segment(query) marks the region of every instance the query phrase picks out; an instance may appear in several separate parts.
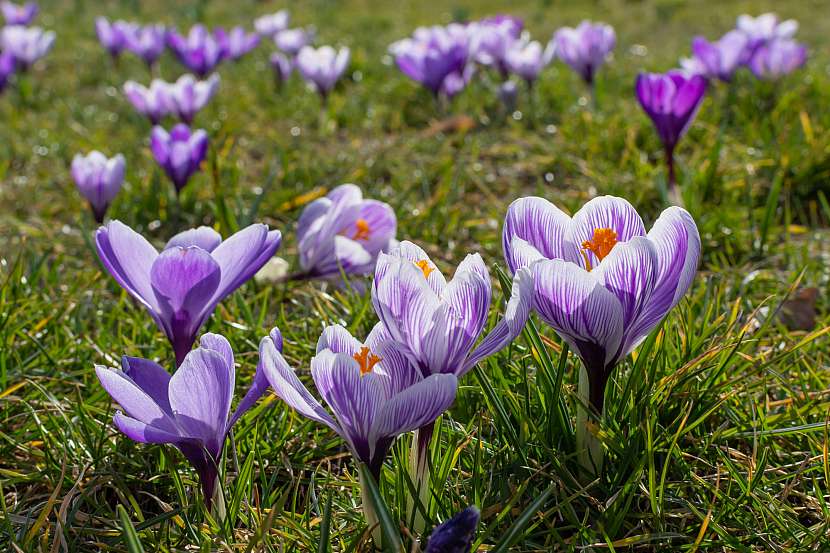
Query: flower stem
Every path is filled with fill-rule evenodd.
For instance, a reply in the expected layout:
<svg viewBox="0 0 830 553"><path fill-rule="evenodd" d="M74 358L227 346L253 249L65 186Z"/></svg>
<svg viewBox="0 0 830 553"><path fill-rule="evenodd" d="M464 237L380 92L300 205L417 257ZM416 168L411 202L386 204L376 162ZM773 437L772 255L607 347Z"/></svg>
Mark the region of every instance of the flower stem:
<svg viewBox="0 0 830 553"><path fill-rule="evenodd" d="M667 191L668 201L673 205L683 206L683 201L676 180L676 174L674 152L674 148L665 148L665 156L667 168Z"/></svg>
<svg viewBox="0 0 830 553"><path fill-rule="evenodd" d="M224 521L227 515L224 495L220 479L217 472L216 478L216 482L214 486L211 504L211 513L215 519L221 523Z"/></svg>
<svg viewBox="0 0 830 553"><path fill-rule="evenodd" d="M428 510L430 496L429 483L430 479L429 458L429 447L434 430L435 424L434 422L415 431L413 436L410 454L410 465L411 475L416 491L417 503L415 497L410 497L408 501L408 515L407 520L411 521L413 530L421 534L425 530L426 522L424 515L418 508L418 501L422 505L424 510Z"/></svg>
<svg viewBox="0 0 830 553"><path fill-rule="evenodd" d="M368 485L365 479L371 477L364 471L360 471L359 481L360 485L361 499L364 516L368 527L372 529L372 535L376 546L380 547L382 543L382 531L379 522L379 518L373 506Z"/></svg>
<svg viewBox="0 0 830 553"><path fill-rule="evenodd" d="M601 446L596 434L596 421L591 420L591 410L596 410L601 416L603 409L605 385L602 378L597 379L595 374L589 375L588 369L584 364L580 366L578 389L580 404L577 411L576 424L576 438L579 463L591 479L601 473L603 461L603 454Z"/></svg>

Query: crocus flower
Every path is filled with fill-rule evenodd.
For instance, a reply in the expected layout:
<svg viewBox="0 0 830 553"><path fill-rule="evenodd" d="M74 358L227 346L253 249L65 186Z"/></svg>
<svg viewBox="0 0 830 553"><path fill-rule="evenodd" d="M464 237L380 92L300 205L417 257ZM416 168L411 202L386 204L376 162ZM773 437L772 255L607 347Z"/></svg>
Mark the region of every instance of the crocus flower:
<svg viewBox="0 0 830 553"><path fill-rule="evenodd" d="M174 83L169 86L169 93L173 110L184 123L190 124L197 113L206 106L215 94L218 88L220 80L219 75L213 74L207 80L199 81L192 75L187 74L182 76Z"/></svg>
<svg viewBox="0 0 830 553"><path fill-rule="evenodd" d="M130 25L125 28L125 49L142 58L148 67L152 67L164 51L165 47L166 28L160 24L142 26L136 25Z"/></svg>
<svg viewBox="0 0 830 553"><path fill-rule="evenodd" d="M445 27L438 26L417 28L412 37L395 42L390 47L390 51L393 55L399 68L405 75L424 86L436 96L443 92L457 92L458 86L467 80L468 66L468 50L469 34L465 26L452 24ZM448 90L445 82L451 80Z"/></svg>
<svg viewBox="0 0 830 553"><path fill-rule="evenodd" d="M642 220L632 205L624 199L605 196L591 199L571 218L546 200L536 197L519 198L509 206L503 229L504 258L512 271L531 269L534 281L533 308L581 358L583 363L579 381L579 396L601 416L603 412L605 389L614 367L650 333L687 292L697 269L701 243L695 222L686 210L675 206L665 209L647 234ZM583 466L595 474L603 459L599 443L588 429L587 410L579 409L577 420L577 443Z"/></svg>
<svg viewBox="0 0 830 553"><path fill-rule="evenodd" d="M476 530L480 517L480 511L474 506L470 506L457 513L451 518L435 528L430 536L425 553L470 553Z"/></svg>
<svg viewBox="0 0 830 553"><path fill-rule="evenodd" d="M276 82L280 86L289 78L294 66L293 61L283 54L279 52L275 52L269 57L270 64L274 72Z"/></svg>
<svg viewBox="0 0 830 553"><path fill-rule="evenodd" d="M776 79L790 73L804 65L807 58L807 51L805 46L793 40L787 39L775 39L761 45L755 50L749 63L749 67L755 76L762 79Z"/></svg>
<svg viewBox="0 0 830 553"><path fill-rule="evenodd" d="M601 67L616 44L616 36L613 28L609 25L602 23L593 23L587 20L581 22L576 28L564 27L555 32L553 39L552 50L556 56L577 72L588 85L593 85L596 71Z"/></svg>
<svg viewBox="0 0 830 553"><path fill-rule="evenodd" d="M125 174L125 160L123 155L119 154L109 159L98 151L93 151L85 156L78 154L74 156L71 166L71 173L79 191L88 201L97 222L102 223L108 207L119 191L123 183Z"/></svg>
<svg viewBox="0 0 830 553"><path fill-rule="evenodd" d="M119 20L111 22L105 17L97 17L95 21L95 27L97 36L102 46L108 51L112 58L117 58L126 46L127 34L135 32L135 25Z"/></svg>
<svg viewBox="0 0 830 553"><path fill-rule="evenodd" d="M715 42L709 42L703 36L694 37L692 45L692 51L699 70L694 73L710 78L715 78L728 83L743 61L748 42L747 36L742 32L734 30L725 34L722 38Z"/></svg>
<svg viewBox="0 0 830 553"><path fill-rule="evenodd" d="M208 145L208 137L206 132L201 129L193 131L185 124L181 123L173 127L169 133L163 127L155 126L151 133L151 150L156 161L164 170L173 183L178 195L187 183L191 176L199 170L202 162L206 157Z"/></svg>
<svg viewBox="0 0 830 553"><path fill-rule="evenodd" d="M295 61L298 71L306 82L314 86L318 93L325 99L343 74L350 60L350 49L345 47L336 50L330 46L323 46L319 48L304 46L298 53Z"/></svg>
<svg viewBox="0 0 830 553"><path fill-rule="evenodd" d="M204 25L198 24L192 27L187 35L181 35L175 30L171 30L167 36L167 44L182 64L199 76L204 77L214 70L216 66L228 56L229 51L228 36L222 28L217 28L211 33Z"/></svg>
<svg viewBox="0 0 830 553"><path fill-rule="evenodd" d="M749 41L749 48L754 51L755 48L769 41L779 39L789 39L793 38L798 29L798 22L792 19L781 22L775 13L766 13L755 17L745 14L738 17L736 23L737 30L743 32L747 37Z"/></svg>
<svg viewBox="0 0 830 553"><path fill-rule="evenodd" d="M0 10L2 12L6 25L27 25L31 23L37 15L39 11L37 3L33 2L29 2L19 5L7 0L0 2Z"/></svg>
<svg viewBox="0 0 830 553"><path fill-rule="evenodd" d="M245 228L224 241L216 231L207 227L188 230L174 236L160 253L142 236L119 221L111 221L96 232L96 245L98 254L105 268L124 289L146 308L160 329L165 332L175 352L177 363L181 364L192 345L199 330L219 303L254 275L274 254L281 242L281 233L275 230L269 232L267 225L257 224Z"/></svg>
<svg viewBox="0 0 830 553"><path fill-rule="evenodd" d="M15 59L13 55L7 52L0 52L0 93L4 90L10 78L14 73L16 66Z"/></svg>
<svg viewBox="0 0 830 553"><path fill-rule="evenodd" d="M278 32L274 37L274 44L282 51L291 56L296 56L302 48L311 43L311 34L302 28L288 29Z"/></svg>
<svg viewBox="0 0 830 553"><path fill-rule="evenodd" d="M273 38L279 32L287 29L289 23L290 17L289 13L285 10L281 10L276 13L264 15L258 18L254 22L254 27L257 33L264 37Z"/></svg>
<svg viewBox="0 0 830 553"><path fill-rule="evenodd" d="M508 71L505 59L508 50L520 37L524 23L520 19L504 15L496 16L472 23L468 26L469 44L469 57L478 64L496 69L505 79Z"/></svg>
<svg viewBox="0 0 830 553"><path fill-rule="evenodd" d="M45 31L39 27L28 27L20 25L11 25L2 28L2 34L0 34L0 43L3 51L9 53L14 57L18 68L24 71L49 52L55 40L55 33L51 31Z"/></svg>
<svg viewBox="0 0 830 553"><path fill-rule="evenodd" d="M641 73L636 80L636 92L638 101L651 119L663 144L668 168L668 182L670 191L673 195L676 182L674 164L674 151L678 141L684 135L699 109L705 93L707 82L705 78L699 75L687 75L680 71L670 71L665 74Z"/></svg>
<svg viewBox="0 0 830 553"><path fill-rule="evenodd" d="M509 71L514 74L523 79L530 85L538 78L539 74L546 64L542 45L537 41L533 41L525 42L517 41L508 49L505 55L505 63Z"/></svg>
<svg viewBox="0 0 830 553"><path fill-rule="evenodd" d="M188 353L172 376L158 364L150 360L123 356L121 370L111 369L99 365L94 369L102 386L123 411L117 411L113 418L114 426L131 439L139 443L171 444L177 447L198 473L206 506L210 509L215 499L221 511L224 504L219 475L219 468L226 438L232 427L246 411L252 407L267 388L267 383L259 366L252 386L231 415L235 384L234 354L228 341L222 335L207 333L202 336L198 348Z"/></svg>
<svg viewBox="0 0 830 553"><path fill-rule="evenodd" d="M388 204L375 200L363 198L360 188L352 184L344 184L335 188L324 197L315 200L306 206L299 219L297 227L297 237L301 269L307 278L327 278L339 276L341 272L351 275L365 275L372 271L379 253L388 249L394 241L396 230L396 218L393 210Z"/></svg>
<svg viewBox="0 0 830 553"><path fill-rule="evenodd" d="M128 100L138 112L147 117L153 124L157 124L166 116L173 112L175 105L172 96L171 84L159 79L153 79L148 87L132 81L128 81L124 84L123 89L125 95Z"/></svg>
<svg viewBox="0 0 830 553"><path fill-rule="evenodd" d="M232 28L228 35L228 58L235 61L239 60L243 56L257 47L260 41L260 37L255 33L247 33L244 27L239 26Z"/></svg>

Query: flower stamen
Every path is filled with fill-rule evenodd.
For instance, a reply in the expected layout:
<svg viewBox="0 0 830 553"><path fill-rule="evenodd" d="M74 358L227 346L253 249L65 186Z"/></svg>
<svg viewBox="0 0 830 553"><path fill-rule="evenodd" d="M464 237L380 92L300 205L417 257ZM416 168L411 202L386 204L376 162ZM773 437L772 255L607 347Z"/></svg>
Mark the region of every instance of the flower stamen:
<svg viewBox="0 0 830 553"><path fill-rule="evenodd" d="M358 362L362 376L363 375L370 373L377 364L383 360L380 357L372 353L367 346L363 346L357 353L353 354L353 358Z"/></svg>
<svg viewBox="0 0 830 553"><path fill-rule="evenodd" d="M585 261L587 270L590 271L592 267L586 251L592 252L598 261L602 261L611 251L617 243L617 233L613 229L607 228L599 228L594 230L592 238L583 242L581 246L582 248L581 254Z"/></svg>
<svg viewBox="0 0 830 553"><path fill-rule="evenodd" d="M415 262L416 266L421 269L425 278L428 278L431 272L433 272L435 269L429 265L429 261L425 259Z"/></svg>
<svg viewBox="0 0 830 553"><path fill-rule="evenodd" d="M365 219L359 218L355 223L356 230L353 239L358 240L368 241L370 237L370 228L368 223Z"/></svg>

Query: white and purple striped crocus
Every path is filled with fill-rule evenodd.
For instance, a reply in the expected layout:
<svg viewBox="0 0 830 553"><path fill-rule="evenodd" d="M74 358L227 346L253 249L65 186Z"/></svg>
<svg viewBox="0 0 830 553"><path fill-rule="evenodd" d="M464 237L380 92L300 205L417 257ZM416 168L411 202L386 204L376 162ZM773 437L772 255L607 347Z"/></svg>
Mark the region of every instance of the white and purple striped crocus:
<svg viewBox="0 0 830 553"><path fill-rule="evenodd" d="M350 59L350 49L344 46L338 50L330 46L324 46L317 48L310 46L304 46L299 52L295 60L295 64L299 73L308 84L313 86L320 96L325 100L343 74L347 67Z"/></svg>
<svg viewBox="0 0 830 553"><path fill-rule="evenodd" d="M807 50L804 45L790 39L774 39L760 45L753 53L748 65L753 74L760 79L775 80L790 73L803 66L807 59Z"/></svg>
<svg viewBox="0 0 830 553"><path fill-rule="evenodd" d="M0 49L14 57L17 68L21 71L26 71L38 60L47 54L52 48L55 38L55 33L51 31L45 31L39 27L28 27L20 25L11 25L2 28L0 35Z"/></svg>
<svg viewBox="0 0 830 553"><path fill-rule="evenodd" d="M0 12L2 12L6 25L29 25L35 18L39 12L39 8L36 2L28 2L19 5L7 0L0 2Z"/></svg>
<svg viewBox="0 0 830 553"><path fill-rule="evenodd" d="M595 23L585 20L580 23L576 28L564 27L556 31L553 37L550 52L571 67L588 85L593 86L594 81L597 70L603 65L616 44L616 36L613 28L609 25L602 23Z"/></svg>
<svg viewBox="0 0 830 553"><path fill-rule="evenodd" d="M406 76L422 85L436 97L440 94L451 96L462 90L471 77L472 64L468 64L469 44L469 32L465 26L458 24L451 24L447 26L422 27L415 30L412 37L403 39L392 44L389 49L399 68Z"/></svg>
<svg viewBox="0 0 830 553"><path fill-rule="evenodd" d="M237 61L258 46L260 41L260 36L255 33L248 33L243 26L238 26L231 29L227 36L227 56L229 60Z"/></svg>
<svg viewBox="0 0 830 553"><path fill-rule="evenodd" d="M260 36L272 38L278 33L288 28L290 17L289 12L284 9L274 13L261 16L254 21L254 26L255 30Z"/></svg>
<svg viewBox="0 0 830 553"><path fill-rule="evenodd" d="M311 43L312 36L310 32L300 28L288 29L278 32L274 37L274 42L277 47L288 55L293 57L296 56L303 47Z"/></svg>
<svg viewBox="0 0 830 553"><path fill-rule="evenodd" d="M151 360L123 356L121 370L98 365L94 368L101 385L120 407L112 419L117 429L131 439L139 443L170 444L177 447L198 473L205 504L222 518L224 509L223 493L219 472L226 437L242 415L251 408L267 389L267 383L259 366L251 387L232 414L231 409L235 386L235 371L233 351L227 339L217 334L207 333L201 336L198 348L188 352L172 376L161 366Z"/></svg>
<svg viewBox="0 0 830 553"><path fill-rule="evenodd" d="M192 131L188 125L181 123L174 126L169 132L160 126L155 126L151 132L150 143L152 153L156 161L168 176L175 186L177 196L188 182L191 176L200 170L201 165L206 156L208 147L208 135L202 128Z"/></svg>
<svg viewBox="0 0 830 553"><path fill-rule="evenodd" d="M601 416L603 412L606 385L616 365L645 339L685 294L693 281L699 261L701 242L695 222L687 211L675 206L665 209L647 234L642 220L633 206L622 198L605 196L591 199L571 218L544 198L528 197L515 200L508 209L503 230L503 245L506 262L511 271L531 268L534 282L533 309L580 357L583 363L580 374L579 392L585 403ZM587 429L587 411L578 409L577 439L584 467L590 471L601 465L602 455L598 443Z"/></svg>
<svg viewBox="0 0 830 553"><path fill-rule="evenodd" d="M542 45L537 41L516 41L506 52L504 60L508 71L521 78L530 86L536 81L539 75L546 64L544 52Z"/></svg>
<svg viewBox="0 0 830 553"><path fill-rule="evenodd" d="M498 15L468 24L469 46L469 57L478 64L495 69L503 79L507 77L508 71L505 58L508 50L520 37L523 27L523 20L507 15Z"/></svg>
<svg viewBox="0 0 830 553"><path fill-rule="evenodd" d="M125 28L125 49L142 59L148 67L152 67L163 53L166 45L166 29L164 25L158 24L147 25L143 26L139 25L128 24Z"/></svg>
<svg viewBox="0 0 830 553"><path fill-rule="evenodd" d="M136 27L135 24L128 23L122 20L118 20L111 22L106 17L97 17L95 21L95 30L100 43L108 52L113 59L117 58L126 47L127 39L127 34L135 32Z"/></svg>
<svg viewBox="0 0 830 553"><path fill-rule="evenodd" d="M636 95L640 104L652 121L663 144L668 171L667 179L669 191L672 195L676 194L675 186L676 182L674 158L674 152L679 139L684 135L694 118L703 100L707 85L707 79L700 75L686 75L681 71L673 70L664 74L642 73L636 79Z"/></svg>
<svg viewBox="0 0 830 553"><path fill-rule="evenodd" d="M702 75L711 79L718 79L724 82L730 82L735 72L745 61L746 50L749 42L747 36L741 31L734 30L727 33L716 42L710 42L702 36L694 37L692 44L693 58L681 62L684 69L689 73Z"/></svg>
<svg viewBox="0 0 830 553"><path fill-rule="evenodd" d="M93 151L86 155L76 154L71 164L71 174L79 191L88 202L97 223L102 223L107 210L110 204L122 187L125 174L125 159L121 153L109 159L99 151Z"/></svg>
<svg viewBox="0 0 830 553"><path fill-rule="evenodd" d="M171 50L182 64L200 77L204 78L217 67L219 63L226 59L229 53L228 37L225 31L218 27L211 32L203 24L195 24L186 35L179 34L175 29L170 31L167 35L167 43Z"/></svg>
<svg viewBox="0 0 830 553"><path fill-rule="evenodd" d="M218 74L212 74L207 80L199 81L192 75L187 74L180 77L175 83L171 83L168 87L172 110L183 122L190 124L197 113L204 108L213 97L218 89L220 78Z"/></svg>
<svg viewBox="0 0 830 553"><path fill-rule="evenodd" d="M372 199L364 199L360 188L352 184L344 184L335 188L324 197L316 199L304 208L297 225L297 236L300 264L304 278L332 278L341 275L369 275L374 268L379 253L388 250L395 240L397 223L394 212L388 204Z"/></svg>
<svg viewBox="0 0 830 553"><path fill-rule="evenodd" d="M149 119L153 124L157 124L168 115L174 111L175 107L171 93L171 84L159 79L153 79L148 87L133 81L127 81L123 86L124 94L135 110Z"/></svg>
<svg viewBox="0 0 830 553"><path fill-rule="evenodd" d="M201 327L211 315L218 304L253 276L275 253L281 242L281 234L278 230L269 231L267 225L256 224L239 231L226 240L208 226L189 230L174 236L160 253L141 235L115 219L99 229L96 235L96 247L103 265L120 286L146 308L158 326L167 336L175 353L177 364L181 364L192 345Z"/></svg>

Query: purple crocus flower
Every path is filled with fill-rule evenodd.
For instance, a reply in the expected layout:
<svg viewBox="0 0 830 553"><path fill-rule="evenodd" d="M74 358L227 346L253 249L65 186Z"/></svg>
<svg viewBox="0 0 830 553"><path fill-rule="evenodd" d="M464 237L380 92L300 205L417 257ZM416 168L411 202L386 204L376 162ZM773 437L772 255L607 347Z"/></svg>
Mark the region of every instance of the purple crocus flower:
<svg viewBox="0 0 830 553"><path fill-rule="evenodd" d="M505 59L508 50L520 37L523 27L523 20L510 16L503 15L491 17L468 25L469 44L469 57L478 64L496 69L505 79L508 71Z"/></svg>
<svg viewBox="0 0 830 553"><path fill-rule="evenodd" d="M18 69L25 71L29 68L38 60L47 54L51 49L55 39L55 33L51 31L45 31L39 27L28 27L20 25L11 25L2 28L0 36L0 44L2 51L13 56Z"/></svg>
<svg viewBox="0 0 830 553"><path fill-rule="evenodd" d="M755 50L749 63L749 67L755 76L762 79L774 80L790 73L804 65L807 58L807 51L805 46L793 40L787 39L774 39L761 45Z"/></svg>
<svg viewBox="0 0 830 553"><path fill-rule="evenodd" d="M171 444L177 447L198 473L205 502L209 510L214 504L220 514L225 510L219 475L219 468L226 438L232 427L246 411L252 407L268 387L259 366L251 387L232 414L231 409L235 385L234 355L229 342L222 335L207 333L202 336L198 348L188 353L172 376L158 364L150 360L123 356L121 371L97 365L95 371L102 386L123 411L117 411L113 418L114 426L131 439L139 443Z"/></svg>
<svg viewBox="0 0 830 553"><path fill-rule="evenodd" d="M131 24L125 27L125 49L142 58L148 67L152 67L164 51L165 47L166 28L160 24L149 25L143 26Z"/></svg>
<svg viewBox="0 0 830 553"><path fill-rule="evenodd" d="M119 154L109 159L98 151L93 151L85 156L78 154L74 156L71 166L71 174L80 193L87 199L97 222L102 223L106 212L110 204L120 190L124 180L125 172L125 160L123 155Z"/></svg>
<svg viewBox="0 0 830 553"><path fill-rule="evenodd" d="M290 58L279 52L275 52L269 57L270 64L274 72L276 83L280 86L290 77L292 70L293 72L294 63Z"/></svg>
<svg viewBox="0 0 830 553"><path fill-rule="evenodd" d="M5 0L0 3L0 11L2 12L6 25L29 25L37 15L40 10L36 2L29 2L19 5L7 0Z"/></svg>
<svg viewBox="0 0 830 553"><path fill-rule="evenodd" d="M290 56L296 56L303 47L310 44L312 36L309 32L301 28L288 29L278 32L274 37L274 42L277 47Z"/></svg>
<svg viewBox="0 0 830 553"><path fill-rule="evenodd" d="M206 106L215 94L218 88L220 80L219 75L213 74L207 80L199 81L192 75L187 74L180 77L176 82L169 85L169 93L173 110L184 123L190 124L197 113Z"/></svg>
<svg viewBox="0 0 830 553"><path fill-rule="evenodd" d="M193 131L185 124L181 123L173 127L169 133L163 127L155 126L151 133L151 150L156 161L164 170L173 183L178 195L187 183L192 175L198 171L202 162L206 157L208 145L208 137L206 132L201 129Z"/></svg>
<svg viewBox="0 0 830 553"><path fill-rule="evenodd" d="M792 19L781 22L775 13L766 13L755 17L745 14L738 17L736 23L736 29L746 35L749 41L748 48L752 51L759 46L769 41L779 39L792 39L798 29L798 22Z"/></svg>
<svg viewBox="0 0 830 553"><path fill-rule="evenodd" d="M686 75L680 71L673 70L665 74L641 73L636 80L636 94L639 102L653 122L664 147L668 172L668 182L670 193L675 194L676 181L674 163L674 151L678 141L684 135L695 116L702 102L706 90L707 82L705 78L699 75Z"/></svg>
<svg viewBox="0 0 830 553"><path fill-rule="evenodd" d="M694 37L692 44L692 48L694 63L691 67L687 64L685 68L696 68L695 74L699 74L709 78L715 78L725 82L730 82L735 72L742 65L748 42L748 37L742 32L734 30L725 34L722 38L715 42L709 42L703 36Z"/></svg>
<svg viewBox="0 0 830 553"><path fill-rule="evenodd" d="M119 221L111 221L96 232L96 245L98 254L105 268L122 287L147 309L159 328L165 332L175 352L177 364L181 364L192 345L199 330L220 302L248 280L273 256L281 242L281 233L275 230L269 232L267 225L257 224L245 228L224 241L218 233L209 227L188 230L174 236L160 253L142 236Z"/></svg>
<svg viewBox="0 0 830 553"><path fill-rule="evenodd" d="M325 99L343 74L350 60L350 50L346 46L337 50L330 46L323 46L319 48L304 46L298 53L295 61L298 71L306 82L314 86L318 93Z"/></svg>
<svg viewBox="0 0 830 553"><path fill-rule="evenodd" d="M309 278L329 278L339 276L342 272L349 275L364 275L372 272L379 252L387 250L394 241L396 230L396 218L393 210L388 204L375 200L363 198L360 188L352 184L344 184L335 188L324 197L316 199L305 207L298 221L297 235L300 264L305 276Z"/></svg>
<svg viewBox="0 0 830 553"><path fill-rule="evenodd" d="M203 78L215 69L217 65L227 57L229 52L228 36L222 28L217 28L211 33L204 25L198 24L192 27L186 36L180 34L175 30L171 30L167 36L167 44L182 64L199 76Z"/></svg>
<svg viewBox="0 0 830 553"><path fill-rule="evenodd" d="M95 21L95 27L97 36L102 46L108 51L112 58L117 58L126 46L127 39L127 35L135 31L136 26L121 20L110 22L106 17L97 17Z"/></svg>
<svg viewBox="0 0 830 553"><path fill-rule="evenodd" d="M410 78L421 84L436 96L440 93L457 92L469 78L468 50L469 34L466 27L456 24L452 24L445 27L438 26L417 28L412 37L392 43L390 49L400 70ZM444 82L450 80L449 86Z"/></svg>
<svg viewBox="0 0 830 553"><path fill-rule="evenodd" d="M257 47L260 41L260 37L255 33L247 33L244 27L239 26L232 28L228 35L228 58L234 61L238 60L243 56Z"/></svg>
<svg viewBox="0 0 830 553"><path fill-rule="evenodd" d="M254 22L254 28L259 35L264 37L273 38L279 32L288 28L290 17L289 13L285 10L281 10L275 13L264 15L258 18Z"/></svg>
<svg viewBox="0 0 830 553"><path fill-rule="evenodd" d="M476 530L480 517L480 511L474 506L470 506L457 513L451 518L435 528L430 536L425 553L470 553Z"/></svg>
<svg viewBox="0 0 830 553"><path fill-rule="evenodd" d="M137 111L148 118L153 124L157 124L165 117L174 111L175 105L172 96L171 84L159 79L153 79L148 87L132 81L128 81L124 84L123 89L125 96Z"/></svg>
<svg viewBox="0 0 830 553"><path fill-rule="evenodd" d="M16 62L14 56L8 52L0 52L0 93L4 90L10 78L14 73L16 66Z"/></svg>
<svg viewBox="0 0 830 553"><path fill-rule="evenodd" d="M530 42L517 41L507 50L504 59L507 69L512 73L525 80L529 86L537 79L542 69L545 67L546 63L542 46L538 41L528 41Z"/></svg>
<svg viewBox="0 0 830 553"><path fill-rule="evenodd" d="M595 23L585 20L580 23L576 28L564 27L556 31L552 40L552 52L581 76L588 85L593 85L596 71L601 67L616 44L616 36L613 28L609 25L602 23Z"/></svg>

